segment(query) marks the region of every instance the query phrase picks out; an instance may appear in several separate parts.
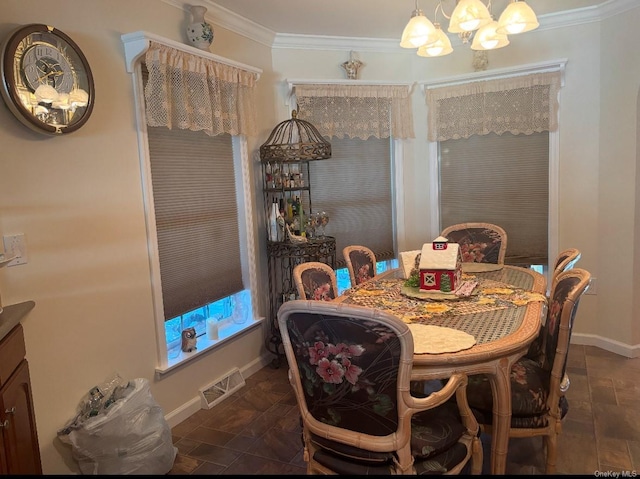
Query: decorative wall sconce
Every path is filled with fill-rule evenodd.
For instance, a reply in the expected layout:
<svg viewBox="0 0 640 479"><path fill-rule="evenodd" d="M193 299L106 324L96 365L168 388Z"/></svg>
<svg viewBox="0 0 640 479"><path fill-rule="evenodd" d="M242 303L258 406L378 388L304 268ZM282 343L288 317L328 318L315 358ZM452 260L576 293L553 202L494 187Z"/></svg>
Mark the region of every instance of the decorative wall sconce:
<svg viewBox="0 0 640 479"><path fill-rule="evenodd" d="M341 64L347 74L347 79L357 79L359 70L364 64L360 61L354 58L352 50L350 53L350 57L349 61L347 61Z"/></svg>

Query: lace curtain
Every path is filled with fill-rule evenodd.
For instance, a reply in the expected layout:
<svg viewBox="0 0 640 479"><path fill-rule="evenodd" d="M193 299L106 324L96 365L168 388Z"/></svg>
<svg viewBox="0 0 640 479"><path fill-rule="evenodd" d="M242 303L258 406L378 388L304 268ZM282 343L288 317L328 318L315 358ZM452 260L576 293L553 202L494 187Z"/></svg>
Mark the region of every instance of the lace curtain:
<svg viewBox="0 0 640 479"><path fill-rule="evenodd" d="M224 133L235 135L241 134L250 136L256 134L255 91L257 77L255 73L183 52L152 41L146 53L145 63L149 73L148 81L145 88L147 123L150 127L164 126L168 128L189 129L195 131L203 130L209 135L214 136Z"/></svg>
<svg viewBox="0 0 640 479"><path fill-rule="evenodd" d="M409 85L360 85L330 84L307 84L294 86L298 105L298 117L312 123L322 135L327 137L368 139L369 137L382 138L392 137L397 139L414 138L413 119Z"/></svg>
<svg viewBox="0 0 640 479"><path fill-rule="evenodd" d="M473 135L485 135L492 132L500 135L506 132L529 135L536 132L557 130L558 93L561 86L561 71L556 71L474 82L457 85L439 87L426 90L426 100L429 111L428 120L428 141L442 141L453 139L468 138Z"/></svg>

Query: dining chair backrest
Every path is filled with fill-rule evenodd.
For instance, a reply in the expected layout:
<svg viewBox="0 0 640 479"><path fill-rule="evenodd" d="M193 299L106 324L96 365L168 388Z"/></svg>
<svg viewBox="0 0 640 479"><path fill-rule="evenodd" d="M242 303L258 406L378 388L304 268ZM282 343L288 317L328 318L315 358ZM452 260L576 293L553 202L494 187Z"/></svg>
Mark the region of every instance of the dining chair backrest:
<svg viewBox="0 0 640 479"><path fill-rule="evenodd" d="M574 320L578 307L579 301L588 288L591 280L591 274L584 269L574 268L559 274L550 295L546 321L541 333L544 339L544 353L541 366L551 375L550 397L555 392L559 394L560 384L565 376L567 356ZM558 397L549 399L553 404L557 404Z"/></svg>
<svg viewBox="0 0 640 479"><path fill-rule="evenodd" d="M395 316L380 310L332 302L294 300L283 303L278 312L278 323L289 368L289 379L295 393L303 427L303 440L309 473L317 472L347 474L409 473L426 472L425 465L419 465L415 455L435 456L430 443L422 443L431 433L422 429L420 435L412 436L412 418L414 414L450 404L448 400L454 396L468 408L464 391L468 378L462 374L453 376L444 388L433 398L413 398L409 393L414 349L413 337L407 325ZM482 455L477 446L478 427L470 409L466 409L462 419L456 418L444 428L439 427L442 414L435 414L436 420L425 418L420 428L427 428L431 422L436 433L449 436L445 450L461 447L451 454L458 471L473 455L480 460L474 464L479 473ZM437 465L433 457L424 464ZM450 428L450 424L459 424L460 430Z"/></svg>
<svg viewBox="0 0 640 479"><path fill-rule="evenodd" d="M295 266L292 273L294 282L298 293L299 299L303 299L321 301L331 301L338 296L338 290L336 272L328 265L321 262L305 262Z"/></svg>
<svg viewBox="0 0 640 479"><path fill-rule="evenodd" d="M354 287L373 278L376 274L376 268L377 264L375 255L372 250L365 246L359 245L350 245L343 248L343 254L349 274L351 286Z"/></svg>
<svg viewBox="0 0 640 479"><path fill-rule="evenodd" d="M496 264L504 264L506 254L507 242L507 233L503 228L495 224L478 222L472 222L468 223L462 223L449 226L442 230L441 234L452 242L459 243L463 262L489 263Z"/></svg>
<svg viewBox="0 0 640 479"><path fill-rule="evenodd" d="M553 273L552 278L552 284L560 273L568 270L574 267L581 257L581 253L578 249L574 248L568 248L557 255L554 265Z"/></svg>

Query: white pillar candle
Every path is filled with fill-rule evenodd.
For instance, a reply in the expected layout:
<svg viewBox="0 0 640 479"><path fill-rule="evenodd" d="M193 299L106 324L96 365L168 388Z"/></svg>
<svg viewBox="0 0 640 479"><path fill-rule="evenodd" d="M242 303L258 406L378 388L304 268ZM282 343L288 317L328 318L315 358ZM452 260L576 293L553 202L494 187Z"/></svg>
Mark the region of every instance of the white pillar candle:
<svg viewBox="0 0 640 479"><path fill-rule="evenodd" d="M219 339L218 330L218 323L217 319L213 318L207 320L207 335L208 339L215 340Z"/></svg>

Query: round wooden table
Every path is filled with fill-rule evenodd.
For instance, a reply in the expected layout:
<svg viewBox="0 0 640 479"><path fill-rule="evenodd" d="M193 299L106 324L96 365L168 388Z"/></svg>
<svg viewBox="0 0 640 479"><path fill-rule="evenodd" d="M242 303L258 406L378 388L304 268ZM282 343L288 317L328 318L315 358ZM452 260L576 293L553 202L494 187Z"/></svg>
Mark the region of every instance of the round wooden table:
<svg viewBox="0 0 640 479"><path fill-rule="evenodd" d="M524 355L540 330L541 320L546 313L546 280L544 276L530 269L504 265L500 270L468 274L467 279L478 281L479 294L460 301L437 301L450 309L434 305L430 300L420 301L399 293L404 282L398 269L378 275L368 282L347 291L335 301L387 310L405 322L437 325L462 330L476 337L476 344L468 349L455 352L435 354L414 354L412 373L412 379L417 381L447 378L453 373L476 374L488 374L494 399L491 463L491 474L504 474L508 447L511 412L510 370L515 361Z"/></svg>

